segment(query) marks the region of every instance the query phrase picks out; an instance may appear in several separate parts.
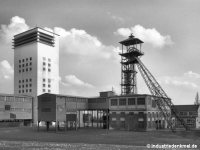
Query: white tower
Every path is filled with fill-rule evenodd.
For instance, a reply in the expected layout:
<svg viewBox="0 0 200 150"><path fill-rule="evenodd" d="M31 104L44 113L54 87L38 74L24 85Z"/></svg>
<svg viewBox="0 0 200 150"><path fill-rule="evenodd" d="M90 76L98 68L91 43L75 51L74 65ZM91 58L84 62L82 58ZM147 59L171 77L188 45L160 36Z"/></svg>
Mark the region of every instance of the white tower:
<svg viewBox="0 0 200 150"><path fill-rule="evenodd" d="M50 93L59 94L59 35L41 28L36 27L32 29L14 36L14 75L14 94L27 95L34 97L33 104L33 120L34 124L37 123L37 107L38 109L37 100L37 96L43 93Z"/></svg>

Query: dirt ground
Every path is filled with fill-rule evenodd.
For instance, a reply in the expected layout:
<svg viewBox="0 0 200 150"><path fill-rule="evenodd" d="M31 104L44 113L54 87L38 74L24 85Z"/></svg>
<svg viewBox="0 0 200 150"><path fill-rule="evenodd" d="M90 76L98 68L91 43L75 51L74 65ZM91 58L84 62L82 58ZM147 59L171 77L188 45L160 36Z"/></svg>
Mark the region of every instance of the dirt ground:
<svg viewBox="0 0 200 150"><path fill-rule="evenodd" d="M96 129L86 128L75 130L70 130L64 131L63 129L57 132L52 128L47 132L45 128L40 128L40 131L38 132L36 127L12 127L8 128L0 128L0 148L7 149L17 148L17 145L21 149L34 149L39 147L45 149L45 144L47 149L56 148L56 146L61 146L60 149L67 149L67 146L69 149L130 149L145 149L147 144L167 144L174 145L172 144L181 145L179 144L186 145L193 145L193 144L197 145L197 149L200 149L200 130L190 131L180 130L175 133L172 133L171 130L160 130L144 132L121 131L102 129ZM86 146L92 146L94 148L88 147ZM22 148L24 144L25 148ZM52 147L47 147L50 145Z"/></svg>

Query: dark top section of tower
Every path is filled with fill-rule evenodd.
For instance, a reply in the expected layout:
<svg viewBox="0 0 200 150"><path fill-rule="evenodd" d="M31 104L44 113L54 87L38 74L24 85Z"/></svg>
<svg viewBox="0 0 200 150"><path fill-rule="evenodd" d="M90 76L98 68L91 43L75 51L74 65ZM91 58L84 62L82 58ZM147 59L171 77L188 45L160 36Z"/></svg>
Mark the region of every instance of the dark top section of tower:
<svg viewBox="0 0 200 150"><path fill-rule="evenodd" d="M36 28L26 31L15 36L14 35L13 44L14 48L28 44L35 42L39 42L50 46L54 46L55 42L55 40L54 33L52 33L43 29L36 27Z"/></svg>
<svg viewBox="0 0 200 150"><path fill-rule="evenodd" d="M128 39L125 40L120 42L119 43L126 46L138 44L144 43L144 42L137 38L136 38L131 34Z"/></svg>

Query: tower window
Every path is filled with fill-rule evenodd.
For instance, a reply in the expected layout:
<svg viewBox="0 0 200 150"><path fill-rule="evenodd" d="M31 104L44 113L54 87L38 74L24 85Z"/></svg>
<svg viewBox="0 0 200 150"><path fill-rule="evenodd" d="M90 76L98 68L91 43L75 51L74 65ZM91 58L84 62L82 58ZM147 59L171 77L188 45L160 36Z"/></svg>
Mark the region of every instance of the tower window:
<svg viewBox="0 0 200 150"><path fill-rule="evenodd" d="M24 69L21 71L24 72Z"/></svg>
<svg viewBox="0 0 200 150"><path fill-rule="evenodd" d="M22 83L24 83L24 80L22 80Z"/></svg>
<svg viewBox="0 0 200 150"><path fill-rule="evenodd" d="M26 58L26 61L28 61L28 58Z"/></svg>
<svg viewBox="0 0 200 150"><path fill-rule="evenodd" d="M32 92L32 89L29 89L29 92Z"/></svg>
<svg viewBox="0 0 200 150"><path fill-rule="evenodd" d="M32 60L32 57L30 57L30 60Z"/></svg>
<svg viewBox="0 0 200 150"><path fill-rule="evenodd" d="M19 83L21 83L21 80L19 80Z"/></svg>
<svg viewBox="0 0 200 150"><path fill-rule="evenodd" d="M24 59L21 61L24 62Z"/></svg>
<svg viewBox="0 0 200 150"><path fill-rule="evenodd" d="M26 71L28 71L28 68L26 68Z"/></svg>
<svg viewBox="0 0 200 150"><path fill-rule="evenodd" d="M26 63L26 66L28 66L28 63Z"/></svg>
<svg viewBox="0 0 200 150"><path fill-rule="evenodd" d="M19 88L21 88L21 85L19 85Z"/></svg>
<svg viewBox="0 0 200 150"><path fill-rule="evenodd" d="M30 65L32 65L32 62L30 62Z"/></svg>
<svg viewBox="0 0 200 150"><path fill-rule="evenodd" d="M24 64L21 66L24 67Z"/></svg>
<svg viewBox="0 0 200 150"><path fill-rule="evenodd" d="M28 79L26 79L26 82L28 82Z"/></svg>
<svg viewBox="0 0 200 150"><path fill-rule="evenodd" d="M21 73L21 70L19 70L19 73Z"/></svg>
<svg viewBox="0 0 200 150"><path fill-rule="evenodd" d="M19 90L19 93L21 93L21 90Z"/></svg>
<svg viewBox="0 0 200 150"><path fill-rule="evenodd" d="M30 87L32 87L32 84L29 84Z"/></svg>
<svg viewBox="0 0 200 150"><path fill-rule="evenodd" d="M31 77L30 79L29 79L31 83L32 81Z"/></svg>
<svg viewBox="0 0 200 150"><path fill-rule="evenodd" d="M26 89L26 92L28 92L28 89Z"/></svg>
<svg viewBox="0 0 200 150"><path fill-rule="evenodd" d="M24 88L24 85L22 85L22 88Z"/></svg>
<svg viewBox="0 0 200 150"><path fill-rule="evenodd" d="M30 71L32 71L32 68L30 68Z"/></svg>
<svg viewBox="0 0 200 150"><path fill-rule="evenodd" d="M24 93L24 90L22 90L22 93Z"/></svg>
<svg viewBox="0 0 200 150"><path fill-rule="evenodd" d="M26 87L28 87L28 84L26 84Z"/></svg>
<svg viewBox="0 0 200 150"><path fill-rule="evenodd" d="M21 63L21 60L19 60L19 63Z"/></svg>
<svg viewBox="0 0 200 150"><path fill-rule="evenodd" d="M19 65L19 68L21 68L21 65Z"/></svg>

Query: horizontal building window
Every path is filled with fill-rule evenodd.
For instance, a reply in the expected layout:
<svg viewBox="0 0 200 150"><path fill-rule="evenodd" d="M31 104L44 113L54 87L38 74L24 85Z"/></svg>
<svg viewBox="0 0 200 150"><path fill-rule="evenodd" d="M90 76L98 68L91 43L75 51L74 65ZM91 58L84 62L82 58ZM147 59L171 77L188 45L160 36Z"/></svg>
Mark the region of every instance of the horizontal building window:
<svg viewBox="0 0 200 150"><path fill-rule="evenodd" d="M51 64L48 63L48 67L51 67Z"/></svg>
<svg viewBox="0 0 200 150"><path fill-rule="evenodd" d="M49 89L51 86L49 83L48 85Z"/></svg>
<svg viewBox="0 0 200 150"><path fill-rule="evenodd" d="M19 63L21 63L21 60L19 60Z"/></svg>
<svg viewBox="0 0 200 150"><path fill-rule="evenodd" d="M26 68L26 71L28 71L28 68Z"/></svg>
<svg viewBox="0 0 200 150"><path fill-rule="evenodd" d="M47 69L43 68L43 72L44 71Z"/></svg>
<svg viewBox="0 0 200 150"><path fill-rule="evenodd" d="M43 61L43 65L46 65L45 61L44 63Z"/></svg>
<svg viewBox="0 0 200 150"><path fill-rule="evenodd" d="M32 65L32 62L30 62L30 65Z"/></svg>
<svg viewBox="0 0 200 150"><path fill-rule="evenodd" d="M144 117L144 113L143 112L139 112L139 118L143 118Z"/></svg>
<svg viewBox="0 0 200 150"><path fill-rule="evenodd" d="M28 82L28 79L26 79L26 82Z"/></svg>
<svg viewBox="0 0 200 150"><path fill-rule="evenodd" d="M32 60L32 57L30 57L30 60Z"/></svg>
<svg viewBox="0 0 200 150"><path fill-rule="evenodd" d="M15 97L15 101L18 102L24 102L24 98L20 97Z"/></svg>
<svg viewBox="0 0 200 150"><path fill-rule="evenodd" d="M43 82L45 82L47 80L43 78Z"/></svg>
<svg viewBox="0 0 200 150"><path fill-rule="evenodd" d="M28 63L26 63L26 66L28 66Z"/></svg>
<svg viewBox="0 0 200 150"><path fill-rule="evenodd" d="M137 105L145 105L145 98L137 98Z"/></svg>
<svg viewBox="0 0 200 150"><path fill-rule="evenodd" d="M31 71L32 71L32 68L28 69Z"/></svg>
<svg viewBox="0 0 200 150"><path fill-rule="evenodd" d="M51 99L48 97L42 97L42 102L51 102Z"/></svg>
<svg viewBox="0 0 200 150"><path fill-rule="evenodd" d="M19 68L21 68L21 65L19 65Z"/></svg>
<svg viewBox="0 0 200 150"><path fill-rule="evenodd" d="M29 92L32 92L32 89L29 89Z"/></svg>
<svg viewBox="0 0 200 150"><path fill-rule="evenodd" d="M51 83L51 79L48 79L48 83Z"/></svg>
<svg viewBox="0 0 200 150"><path fill-rule="evenodd" d="M8 110L12 109L11 108L10 105L5 105L5 111Z"/></svg>
<svg viewBox="0 0 200 150"><path fill-rule="evenodd" d="M52 92L50 91L52 90L48 90L48 93Z"/></svg>
<svg viewBox="0 0 200 150"><path fill-rule="evenodd" d="M21 70L19 70L19 73L21 73Z"/></svg>
<svg viewBox="0 0 200 150"><path fill-rule="evenodd" d="M51 62L51 60L52 59L48 58L48 61Z"/></svg>
<svg viewBox="0 0 200 150"><path fill-rule="evenodd" d="M51 69L48 69L48 72L51 72Z"/></svg>
<svg viewBox="0 0 200 150"><path fill-rule="evenodd" d="M45 92L45 89L43 89L43 92Z"/></svg>
<svg viewBox="0 0 200 150"><path fill-rule="evenodd" d="M24 59L21 61L24 62Z"/></svg>
<svg viewBox="0 0 200 150"><path fill-rule="evenodd" d="M21 83L21 80L19 80L19 83Z"/></svg>
<svg viewBox="0 0 200 150"><path fill-rule="evenodd" d="M26 58L26 61L28 61L28 58Z"/></svg>
<svg viewBox="0 0 200 150"><path fill-rule="evenodd" d="M30 77L29 81L32 82L32 79Z"/></svg>
<svg viewBox="0 0 200 150"><path fill-rule="evenodd" d="M117 106L118 104L118 99L111 99L111 106Z"/></svg>
<svg viewBox="0 0 200 150"><path fill-rule="evenodd" d="M126 99L119 99L119 106L125 106L126 104Z"/></svg>
<svg viewBox="0 0 200 150"><path fill-rule="evenodd" d="M21 66L24 67L24 64Z"/></svg>
<svg viewBox="0 0 200 150"><path fill-rule="evenodd" d="M32 87L32 84L29 84L29 87Z"/></svg>
<svg viewBox="0 0 200 150"><path fill-rule="evenodd" d="M135 105L135 98L128 98L128 105Z"/></svg>

